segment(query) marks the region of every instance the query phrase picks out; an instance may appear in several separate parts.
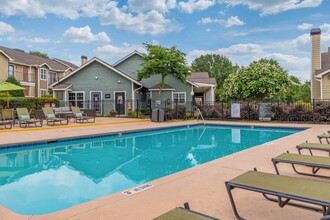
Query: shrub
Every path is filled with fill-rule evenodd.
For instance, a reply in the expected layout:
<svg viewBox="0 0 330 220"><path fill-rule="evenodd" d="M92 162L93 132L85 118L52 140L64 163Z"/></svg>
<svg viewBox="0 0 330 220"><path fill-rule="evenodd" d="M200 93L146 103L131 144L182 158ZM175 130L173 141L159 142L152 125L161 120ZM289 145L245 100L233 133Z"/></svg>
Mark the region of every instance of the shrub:
<svg viewBox="0 0 330 220"><path fill-rule="evenodd" d="M129 110L127 114L129 116L127 117L136 118L137 116L137 111L136 110L134 111ZM142 114L141 111L138 111L138 118L142 118Z"/></svg>
<svg viewBox="0 0 330 220"><path fill-rule="evenodd" d="M58 99L45 97L12 97L11 99L10 97L9 107L12 108L17 108L21 107L31 109L33 113L36 109L41 109L45 104L50 103L56 103L54 104L58 105ZM5 107L7 102L7 98L5 97L0 97L0 109L1 107L3 108Z"/></svg>

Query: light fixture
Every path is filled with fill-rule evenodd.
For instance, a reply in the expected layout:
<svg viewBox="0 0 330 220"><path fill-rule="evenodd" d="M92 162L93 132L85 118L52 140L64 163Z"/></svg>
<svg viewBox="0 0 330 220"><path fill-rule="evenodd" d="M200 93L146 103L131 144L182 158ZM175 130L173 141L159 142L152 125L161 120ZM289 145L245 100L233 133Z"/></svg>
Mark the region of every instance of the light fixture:
<svg viewBox="0 0 330 220"><path fill-rule="evenodd" d="M118 84L121 84L123 82L120 80L118 80Z"/></svg>
<svg viewBox="0 0 330 220"><path fill-rule="evenodd" d="M190 93L192 97L193 95L194 97L194 92L193 91Z"/></svg>
<svg viewBox="0 0 330 220"><path fill-rule="evenodd" d="M95 80L98 80L98 76L95 76Z"/></svg>

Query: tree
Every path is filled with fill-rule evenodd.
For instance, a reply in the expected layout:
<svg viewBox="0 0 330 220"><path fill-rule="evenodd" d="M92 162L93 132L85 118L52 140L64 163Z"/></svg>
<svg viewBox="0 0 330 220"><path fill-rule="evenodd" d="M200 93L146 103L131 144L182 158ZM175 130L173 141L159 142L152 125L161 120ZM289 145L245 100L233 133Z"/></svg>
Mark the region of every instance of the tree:
<svg viewBox="0 0 330 220"><path fill-rule="evenodd" d="M24 93L23 90L18 90L14 91L10 91L7 93L9 93L11 97L24 97ZM9 76L6 81L7 82L20 86L21 86L20 82L14 77L13 76Z"/></svg>
<svg viewBox="0 0 330 220"><path fill-rule="evenodd" d="M214 77L216 79L217 85L218 88L222 87L223 84L226 78L232 73L233 73L239 68L237 64L234 66L230 60L226 57L221 55L213 54L207 54L199 57L194 60L191 65L192 70L196 72L208 72L210 77Z"/></svg>
<svg viewBox="0 0 330 220"><path fill-rule="evenodd" d="M310 101L311 97L310 90L310 81L305 81L304 85L300 82L299 78L298 78L294 76L291 76L289 77L291 82L290 86L287 90L286 92L280 93L278 97L275 98L278 100L282 100L295 101L302 100L307 102Z"/></svg>
<svg viewBox="0 0 330 220"><path fill-rule="evenodd" d="M237 100L251 100L262 101L266 99L271 99L283 92L284 93L287 91L291 84L288 74L282 68L278 63L278 62L272 59L260 59L259 61L255 61L251 63L248 67L238 69L236 73L232 74L225 80L222 91L222 97L226 99Z"/></svg>
<svg viewBox="0 0 330 220"><path fill-rule="evenodd" d="M29 54L41 57L45 58L49 58L49 56L45 53L44 53L37 51L30 51Z"/></svg>
<svg viewBox="0 0 330 220"><path fill-rule="evenodd" d="M161 94L161 90L164 86L166 82L166 77L170 75L174 76L180 80L185 83L186 81L186 77L190 74L190 69L186 65L185 53L178 50L175 46L168 48L157 45L155 45L144 43L145 46L149 54L143 54L143 58L145 62L141 63L142 69L138 71L138 75L137 76L139 81L145 78L150 78L151 76L158 75L161 77L160 83L159 98Z"/></svg>

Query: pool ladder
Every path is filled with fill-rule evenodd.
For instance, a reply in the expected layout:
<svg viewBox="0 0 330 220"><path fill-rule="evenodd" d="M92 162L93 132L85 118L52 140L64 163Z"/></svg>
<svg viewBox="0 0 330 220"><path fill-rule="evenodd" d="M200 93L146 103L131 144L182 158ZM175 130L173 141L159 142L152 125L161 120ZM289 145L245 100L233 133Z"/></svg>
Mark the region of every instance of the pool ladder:
<svg viewBox="0 0 330 220"><path fill-rule="evenodd" d="M206 124L203 116L201 110L197 107L196 106L197 116L197 121L199 120L199 116L202 120L204 125Z"/></svg>

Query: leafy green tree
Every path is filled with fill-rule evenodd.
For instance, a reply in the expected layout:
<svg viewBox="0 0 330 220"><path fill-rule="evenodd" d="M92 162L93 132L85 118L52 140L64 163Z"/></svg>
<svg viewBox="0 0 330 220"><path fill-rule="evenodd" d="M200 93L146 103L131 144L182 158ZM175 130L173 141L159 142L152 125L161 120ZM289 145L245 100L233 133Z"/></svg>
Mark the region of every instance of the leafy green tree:
<svg viewBox="0 0 330 220"><path fill-rule="evenodd" d="M221 55L215 54L207 54L199 57L194 60L191 65L192 70L196 72L208 72L210 77L214 77L216 79L217 85L218 88L222 87L223 84L226 78L232 73L233 73L239 68L237 64L233 65L231 61L226 57Z"/></svg>
<svg viewBox="0 0 330 220"><path fill-rule="evenodd" d="M255 61L251 63L248 67L238 69L235 74L230 74L228 78L225 81L222 90L222 98L226 99L237 100L253 100L262 101L267 99L271 99L275 97L281 93L285 93L291 85L291 82L288 75L276 61L272 59L260 59L259 61Z"/></svg>
<svg viewBox="0 0 330 220"><path fill-rule="evenodd" d="M304 85L300 82L299 78L298 78L294 76L291 76L289 77L291 82L290 86L287 90L286 92L280 93L278 97L275 98L278 100L282 100L295 101L302 100L307 102L310 101L311 97L310 90L310 83L309 81L305 81Z"/></svg>
<svg viewBox="0 0 330 220"><path fill-rule="evenodd" d="M186 65L185 53L184 53L179 50L174 46L169 48L163 47L159 45L155 45L144 43L145 46L148 52L147 54L143 54L143 58L145 62L141 63L142 69L138 71L138 75L137 76L139 81L145 78L149 78L155 75L159 75L161 79L160 82L159 99L161 94L161 90L166 83L166 78L171 75L177 78L183 82L186 83L186 78L190 73L190 69Z"/></svg>
<svg viewBox="0 0 330 220"><path fill-rule="evenodd" d="M45 58L49 58L49 56L45 53L44 53L37 51L30 51L29 54L41 57Z"/></svg>
<svg viewBox="0 0 330 220"><path fill-rule="evenodd" d="M9 91L10 96L13 97L24 97L24 93L23 90L17 90L15 91ZM6 81L7 82L20 86L21 86L20 82L14 77L13 76L9 76Z"/></svg>

